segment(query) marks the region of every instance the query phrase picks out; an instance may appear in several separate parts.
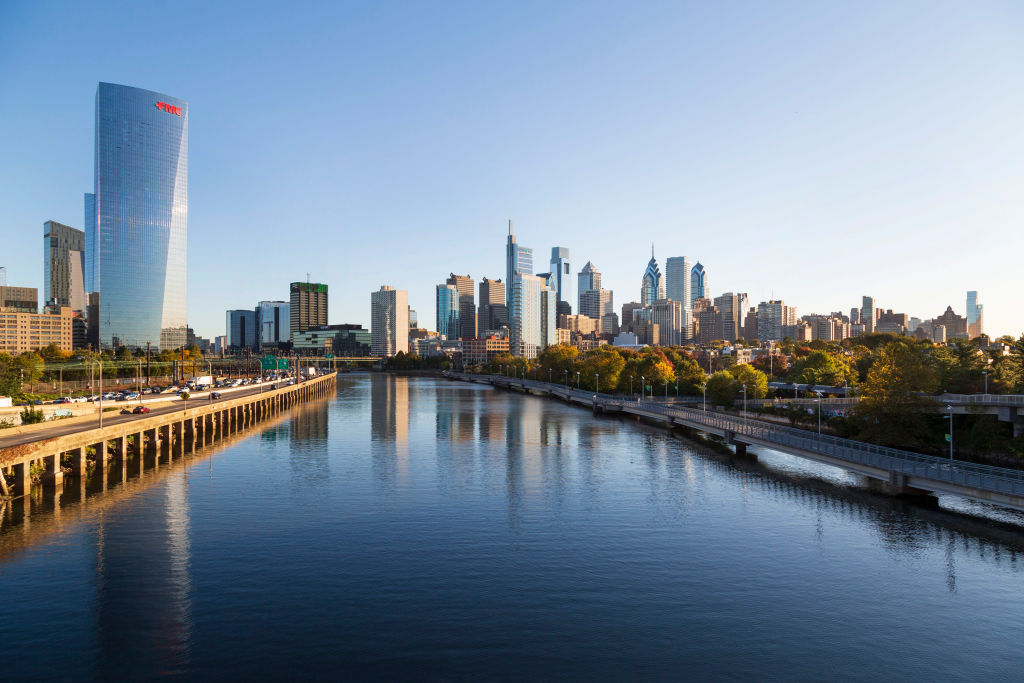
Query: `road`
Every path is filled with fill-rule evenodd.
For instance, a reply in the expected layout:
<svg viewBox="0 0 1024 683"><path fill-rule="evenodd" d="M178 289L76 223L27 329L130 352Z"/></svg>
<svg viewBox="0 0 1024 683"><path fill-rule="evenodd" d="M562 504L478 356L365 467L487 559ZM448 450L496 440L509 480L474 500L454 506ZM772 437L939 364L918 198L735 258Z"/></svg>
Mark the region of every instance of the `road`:
<svg viewBox="0 0 1024 683"><path fill-rule="evenodd" d="M51 428L5 437L0 436L0 448L24 444L70 434L92 428L93 423L76 422L69 424L62 424L58 420ZM208 397L197 397L185 401L179 399L158 407L152 407L149 413L137 415L122 415L118 412L103 412L103 426L119 424L146 417L176 412L211 403ZM212 402L224 401L261 393L261 385L252 387L240 388L223 395L221 399ZM116 406L118 410L125 408L132 409L139 404L137 399L132 401L104 401L104 407ZM271 383L264 383L263 387L268 391ZM283 387L284 383L278 383L278 387ZM98 426L98 415L95 424Z"/></svg>

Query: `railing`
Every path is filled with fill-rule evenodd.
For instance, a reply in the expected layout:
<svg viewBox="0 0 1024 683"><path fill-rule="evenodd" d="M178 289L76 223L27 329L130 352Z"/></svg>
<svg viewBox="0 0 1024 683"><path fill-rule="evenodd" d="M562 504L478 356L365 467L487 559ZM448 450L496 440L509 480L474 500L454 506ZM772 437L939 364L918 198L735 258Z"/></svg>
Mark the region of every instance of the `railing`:
<svg viewBox="0 0 1024 683"><path fill-rule="evenodd" d="M943 404L961 405L964 404L973 404L991 406L1015 406L1024 407L1024 396L1020 395L978 394L943 394L931 396L936 401Z"/></svg>
<svg viewBox="0 0 1024 683"><path fill-rule="evenodd" d="M479 379L493 384L516 385L578 398L597 405L658 414L682 419L700 427L757 440L764 443L791 448L881 470L1017 496L1024 496L1024 471L958 461L826 435L819 435L808 431L717 412L667 405L646 399L639 400L589 392L533 380L477 375L456 375L458 378ZM984 396L956 395L965 398L984 398ZM1023 399L1024 397L998 397Z"/></svg>

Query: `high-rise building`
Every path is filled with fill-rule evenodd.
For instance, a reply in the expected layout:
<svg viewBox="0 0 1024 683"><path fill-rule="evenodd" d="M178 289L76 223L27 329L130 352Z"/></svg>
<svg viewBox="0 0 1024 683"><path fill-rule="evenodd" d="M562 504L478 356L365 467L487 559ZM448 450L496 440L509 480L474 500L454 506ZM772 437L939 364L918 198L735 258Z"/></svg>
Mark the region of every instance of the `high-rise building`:
<svg viewBox="0 0 1024 683"><path fill-rule="evenodd" d="M268 346L277 346L290 340L290 303L282 301L262 301L257 304L256 310L257 342L259 349Z"/></svg>
<svg viewBox="0 0 1024 683"><path fill-rule="evenodd" d="M290 287L290 305L289 310L290 318L289 329L290 335L308 330L312 327L320 327L328 324L328 285L322 283L300 282L291 282Z"/></svg>
<svg viewBox="0 0 1024 683"><path fill-rule="evenodd" d="M864 327L864 333L874 333L876 318L874 298L867 296L862 296L862 306L860 312L860 322Z"/></svg>
<svg viewBox="0 0 1024 683"><path fill-rule="evenodd" d="M612 290L600 289L590 290L581 293L580 298L580 303L579 314L599 320L604 316L614 311L613 295Z"/></svg>
<svg viewBox="0 0 1024 683"><path fill-rule="evenodd" d="M448 339L473 339L477 337L477 323L474 296L475 283L469 275L462 276L451 273L446 283L455 286L458 292L459 326Z"/></svg>
<svg viewBox="0 0 1024 683"><path fill-rule="evenodd" d="M61 350L70 352L73 348L73 313L69 307L61 307L52 313L21 312L13 310L4 311L0 308L0 352L14 354L38 350L52 344L57 345Z"/></svg>
<svg viewBox="0 0 1024 683"><path fill-rule="evenodd" d="M542 350L546 347L557 343L558 297L556 288L545 285L541 287L540 300L541 339L538 350Z"/></svg>
<svg viewBox="0 0 1024 683"><path fill-rule="evenodd" d="M523 273L515 273L511 281L510 329L511 354L534 359L544 343L542 323L541 292L547 287L541 277Z"/></svg>
<svg viewBox="0 0 1024 683"><path fill-rule="evenodd" d="M513 230L513 223L509 219L509 231L506 250L506 282L508 286L506 293L506 305L511 312L512 308L512 290L511 285L514 274L519 273L533 275L533 254L532 249L518 245Z"/></svg>
<svg viewBox="0 0 1024 683"><path fill-rule="evenodd" d="M447 339L455 339L459 338L460 320L459 291L455 284L437 284L436 289L436 329L439 335Z"/></svg>
<svg viewBox="0 0 1024 683"><path fill-rule="evenodd" d="M583 292L597 290L602 287L602 278L601 274L589 260L578 274L578 291L581 296Z"/></svg>
<svg viewBox="0 0 1024 683"><path fill-rule="evenodd" d="M691 280L690 299L692 308L697 299L710 299L710 289L707 274L702 264L698 261L692 268L690 276Z"/></svg>
<svg viewBox="0 0 1024 683"><path fill-rule="evenodd" d="M967 292L966 311L966 315L968 323L968 336L972 339L984 334L983 305L978 304L978 292L973 290Z"/></svg>
<svg viewBox="0 0 1024 683"><path fill-rule="evenodd" d="M571 313L571 302L573 298L571 275L571 268L569 260L569 249L562 247L553 247L551 253L550 271L559 304L563 303L569 307L563 314Z"/></svg>
<svg viewBox="0 0 1024 683"><path fill-rule="evenodd" d="M651 322L659 326L659 344L667 346L673 346L681 344L684 339L684 320L682 302L667 298L654 301L651 307Z"/></svg>
<svg viewBox="0 0 1024 683"><path fill-rule="evenodd" d="M796 324L796 307L786 306L782 300L772 300L767 302L761 302L757 308L757 338L761 341L781 341L786 335L785 327L790 327Z"/></svg>
<svg viewBox="0 0 1024 683"><path fill-rule="evenodd" d="M38 300L38 289L33 287L0 286L0 310L11 312L37 313L39 309Z"/></svg>
<svg viewBox="0 0 1024 683"><path fill-rule="evenodd" d="M732 292L728 292L714 298L714 306L720 311L721 329L721 333L718 338L731 342L736 340L738 336L741 311L738 296Z"/></svg>
<svg viewBox="0 0 1024 683"><path fill-rule="evenodd" d="M691 286L691 266L688 258L684 256L666 258L666 270L665 274L666 288L666 295L668 299L681 302L684 309L692 309Z"/></svg>
<svg viewBox="0 0 1024 683"><path fill-rule="evenodd" d="M500 325L495 325L492 319L492 306L499 306L505 310L504 322L507 326L507 311L506 304L505 283L500 280L492 280L488 278L483 278L479 285L479 303L477 320L478 338L486 338L488 331L500 329Z"/></svg>
<svg viewBox="0 0 1024 683"><path fill-rule="evenodd" d="M409 348L408 293L404 290L397 290L389 286L383 286L377 291L371 293L371 354L377 357L390 357L400 352L407 353Z"/></svg>
<svg viewBox="0 0 1024 683"><path fill-rule="evenodd" d="M44 223L44 301L47 306L70 307L74 312L84 313L86 303L85 296L84 271L85 233L81 231L51 220Z"/></svg>
<svg viewBox="0 0 1024 683"><path fill-rule="evenodd" d="M100 82L96 96L94 191L85 196L85 290L99 293L98 341L101 347L159 345L186 338L187 316L188 103L181 99L143 89Z"/></svg>
<svg viewBox="0 0 1024 683"><path fill-rule="evenodd" d="M226 311L226 334L228 347L238 350L245 349L256 349L258 345L256 319L256 312L248 309L239 309Z"/></svg>
<svg viewBox="0 0 1024 683"><path fill-rule="evenodd" d="M652 243L652 256L646 268L642 279L641 302L644 306L652 305L654 301L665 297L665 284L661 273L654 255L654 248Z"/></svg>

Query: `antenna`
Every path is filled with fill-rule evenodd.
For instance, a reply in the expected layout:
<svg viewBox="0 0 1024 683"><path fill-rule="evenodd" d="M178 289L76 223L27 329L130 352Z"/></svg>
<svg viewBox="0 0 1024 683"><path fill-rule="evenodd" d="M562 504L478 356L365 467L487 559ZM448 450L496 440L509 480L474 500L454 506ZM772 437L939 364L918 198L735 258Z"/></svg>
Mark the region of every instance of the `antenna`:
<svg viewBox="0 0 1024 683"><path fill-rule="evenodd" d="M0 267L0 286L7 286L6 271L6 267Z"/></svg>
<svg viewBox="0 0 1024 683"><path fill-rule="evenodd" d="M508 223L509 229L509 235L511 236L513 233L513 223L512 219L509 219Z"/></svg>
<svg viewBox="0 0 1024 683"><path fill-rule="evenodd" d="M310 274L311 273L307 272L307 284L310 284Z"/></svg>

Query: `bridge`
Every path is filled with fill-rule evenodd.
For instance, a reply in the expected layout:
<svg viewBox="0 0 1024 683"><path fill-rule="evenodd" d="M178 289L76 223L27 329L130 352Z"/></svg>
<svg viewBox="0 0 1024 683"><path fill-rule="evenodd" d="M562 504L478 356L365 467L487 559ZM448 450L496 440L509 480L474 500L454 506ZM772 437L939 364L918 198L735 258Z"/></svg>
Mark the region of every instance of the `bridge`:
<svg viewBox="0 0 1024 683"><path fill-rule="evenodd" d="M110 471L120 470L121 482L127 478L128 459L136 457L140 475L145 465L145 455L153 452L152 467L157 468L163 455L170 461L222 440L242 430L286 411L296 404L325 396L336 390L336 375L332 373L265 391L254 389L245 395L206 402L183 401L147 414L117 417L101 427L79 424L63 425L61 421L33 425L36 431L0 438L0 467L7 476L13 477L13 486L8 486L5 476L0 476L0 497L10 497L23 506L23 514L30 514L33 469L41 473L41 483L58 497L64 482L63 460L70 458L72 476L83 491L89 474L98 474L105 490ZM90 467L88 459L91 450L95 463Z"/></svg>
<svg viewBox="0 0 1024 683"><path fill-rule="evenodd" d="M620 397L577 390L570 387L538 381L497 376L448 373L451 379L475 382L563 400L569 403L589 407L596 414L630 415L668 426L679 426L719 436L743 455L748 446L759 446L838 467L883 483L896 494L919 495L949 494L1024 511L1024 471L958 461L831 436L734 415L641 399Z"/></svg>

